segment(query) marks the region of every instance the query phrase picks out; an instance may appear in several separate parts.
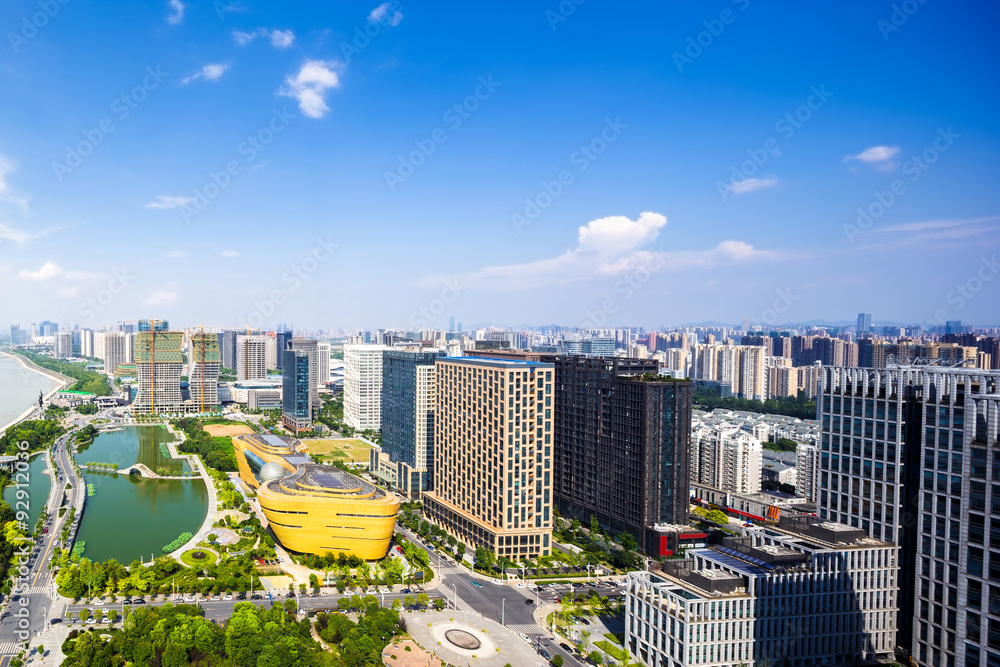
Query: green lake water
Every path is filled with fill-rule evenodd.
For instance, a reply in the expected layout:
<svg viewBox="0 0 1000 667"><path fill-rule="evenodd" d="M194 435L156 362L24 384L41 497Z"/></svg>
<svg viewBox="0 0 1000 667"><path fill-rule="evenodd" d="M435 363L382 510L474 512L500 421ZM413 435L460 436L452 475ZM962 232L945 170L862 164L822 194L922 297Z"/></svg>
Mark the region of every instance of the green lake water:
<svg viewBox="0 0 1000 667"><path fill-rule="evenodd" d="M208 509L208 493L200 477L189 480L157 480L117 474L85 471L86 482L94 487L94 495L88 497L77 540L86 541L84 556L92 560L101 561L114 558L125 565L136 559L148 560L163 555L162 548L184 532L194 533L200 528ZM90 461L115 462L122 468L140 461L155 471L177 473L188 469L185 462L168 460L161 455L159 444L172 439L167 430L157 427L129 427L119 431L102 434L76 456L78 463L83 464Z"/></svg>
<svg viewBox="0 0 1000 667"><path fill-rule="evenodd" d="M47 503L51 482L49 476L43 472L46 467L45 455L39 454L31 459L27 472L28 478L28 483L24 488L28 493L27 498L19 502L28 504L28 512L30 519L28 523L29 530L33 530L43 507ZM23 504L19 506L16 494L18 488L12 485L3 490L3 498L12 508L15 512L25 509ZM15 475L14 481L21 483L25 480L22 473Z"/></svg>
<svg viewBox="0 0 1000 667"><path fill-rule="evenodd" d="M82 466L91 462L110 463L117 463L121 469L137 463L142 463L159 475L177 475L190 470L186 460L171 459L166 451L165 443L172 442L175 438L163 427L140 426L142 427L126 427L120 430L100 434L91 444L81 446L75 460Z"/></svg>

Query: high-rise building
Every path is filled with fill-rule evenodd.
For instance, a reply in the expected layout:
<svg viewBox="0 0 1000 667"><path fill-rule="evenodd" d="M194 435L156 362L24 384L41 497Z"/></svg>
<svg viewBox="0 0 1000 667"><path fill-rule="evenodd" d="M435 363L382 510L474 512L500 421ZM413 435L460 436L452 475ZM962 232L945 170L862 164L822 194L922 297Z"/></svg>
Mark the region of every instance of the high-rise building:
<svg viewBox="0 0 1000 667"><path fill-rule="evenodd" d="M19 325L11 325L11 344L23 344L29 342L31 337L31 333L30 330L21 329Z"/></svg>
<svg viewBox="0 0 1000 667"><path fill-rule="evenodd" d="M188 379L192 409L202 412L213 411L219 405L218 390L218 381L221 357L216 334L200 332L191 335L188 347Z"/></svg>
<svg viewBox="0 0 1000 667"><path fill-rule="evenodd" d="M857 317L857 334L860 336L864 334L868 334L872 332L872 315L869 313L859 313Z"/></svg>
<svg viewBox="0 0 1000 667"><path fill-rule="evenodd" d="M237 363L237 346L236 344L237 336L248 333L247 331L227 330L219 333L220 341L220 349L223 367L235 370Z"/></svg>
<svg viewBox="0 0 1000 667"><path fill-rule="evenodd" d="M279 324L279 329L276 333L277 363L277 368L281 371L284 357L284 351L288 349L289 342L293 337L293 332L289 329L281 329Z"/></svg>
<svg viewBox="0 0 1000 667"><path fill-rule="evenodd" d="M53 337L59 330L58 324L50 321L42 321L39 325L39 335L45 337Z"/></svg>
<svg viewBox="0 0 1000 667"><path fill-rule="evenodd" d="M269 333L264 335L266 339L265 350L265 365L267 370L276 370L278 366L277 358L278 354L278 349L276 336Z"/></svg>
<svg viewBox="0 0 1000 667"><path fill-rule="evenodd" d="M435 362L443 353L439 351L419 351L402 349L383 351L383 367L381 409L382 452L396 465L396 485L405 496L418 500L422 491L432 488L435 400Z"/></svg>
<svg viewBox="0 0 1000 667"><path fill-rule="evenodd" d="M656 362L636 359L543 355L540 360L554 365L556 382L553 397L554 426L554 500L563 516L579 518L586 524L592 515L611 532L630 532L645 552L660 555L661 535L653 529L658 524L687 524L690 494L691 383L659 376ZM546 403L546 421L551 411Z"/></svg>
<svg viewBox="0 0 1000 667"><path fill-rule="evenodd" d="M183 370L183 357L182 348L184 337L183 332L153 330L140 332L135 335L135 350L134 354L138 382L137 393L132 406L134 412L158 414L179 412L185 409L181 395L180 380Z"/></svg>
<svg viewBox="0 0 1000 667"><path fill-rule="evenodd" d="M56 357L61 358L68 358L73 356L73 331L67 331L65 332L56 332L54 335L54 346L53 351Z"/></svg>
<svg viewBox="0 0 1000 667"><path fill-rule="evenodd" d="M289 430L296 434L312 429L312 396L314 389L311 382L310 365L310 360L308 352L301 350L289 349L284 352L283 358L282 391L282 424Z"/></svg>
<svg viewBox="0 0 1000 667"><path fill-rule="evenodd" d="M499 557L514 559L534 558L550 554L553 516L551 496L553 364L481 358L441 358L436 361L436 409L434 429L434 489L423 494L425 516L472 547L484 547Z"/></svg>
<svg viewBox="0 0 1000 667"><path fill-rule="evenodd" d="M96 357L95 350L94 332L89 329L81 329L79 333L80 335L80 355L84 357L92 358Z"/></svg>
<svg viewBox="0 0 1000 667"><path fill-rule="evenodd" d="M344 423L357 430L377 430L381 428L381 414L383 354L389 348L379 345L353 344L344 346Z"/></svg>
<svg viewBox="0 0 1000 667"><path fill-rule="evenodd" d="M316 384L317 388L324 389L331 379L331 344L327 341L317 341L317 371Z"/></svg>
<svg viewBox="0 0 1000 667"><path fill-rule="evenodd" d="M736 425L730 424L709 425L700 423L695 418L691 436L690 462L692 482L706 485L724 491L743 494L760 492L763 461L762 444L760 440Z"/></svg>
<svg viewBox="0 0 1000 667"><path fill-rule="evenodd" d="M829 522L817 523L814 517L794 517L782 514L779 526L749 530L744 537L726 537L721 546L688 550L686 559L657 563L649 570L628 573L624 647L648 667L737 667L753 665L786 665L790 667L845 666L893 659L899 607L897 601L898 547L868 538L863 530Z"/></svg>
<svg viewBox="0 0 1000 667"><path fill-rule="evenodd" d="M292 337L288 343L289 349L303 352L307 354L309 358L309 362L311 390L311 403L313 410L318 409L321 404L318 390L319 364L318 341L312 339L301 337Z"/></svg>
<svg viewBox="0 0 1000 667"><path fill-rule="evenodd" d="M109 331L95 334L95 355L102 359L104 363L104 369L106 373L112 373L116 371L119 365L130 363L134 358L133 335L128 333L113 331Z"/></svg>
<svg viewBox="0 0 1000 667"><path fill-rule="evenodd" d="M823 421L818 504L820 516L860 526L872 536L894 541L902 547L900 607L912 611L912 616L901 619L899 644L912 652L911 657L918 666L1000 664L1000 622L1000 538L1000 486L989 486L1000 478L998 431L1000 420L999 372L926 366L902 366L883 369L822 369L819 410Z"/></svg>
<svg viewBox="0 0 1000 667"><path fill-rule="evenodd" d="M798 443L796 449L796 492L813 502L817 500L820 449L813 443Z"/></svg>
<svg viewBox="0 0 1000 667"><path fill-rule="evenodd" d="M235 347L236 357L236 364L235 368L238 380L253 380L266 379L267 375L266 352L268 337L264 335L253 334L237 335Z"/></svg>

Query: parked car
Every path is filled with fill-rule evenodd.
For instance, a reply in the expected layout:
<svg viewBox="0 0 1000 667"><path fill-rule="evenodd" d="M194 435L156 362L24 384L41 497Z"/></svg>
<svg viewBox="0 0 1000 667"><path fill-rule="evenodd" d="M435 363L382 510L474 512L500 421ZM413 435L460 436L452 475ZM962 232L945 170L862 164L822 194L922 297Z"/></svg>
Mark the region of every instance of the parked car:
<svg viewBox="0 0 1000 667"><path fill-rule="evenodd" d="M87 619L85 623L88 624L96 624L97 620L93 617L91 617Z"/></svg>
<svg viewBox="0 0 1000 667"><path fill-rule="evenodd" d="M122 602L123 605L130 605L133 603L131 599L123 599Z"/></svg>
<svg viewBox="0 0 1000 667"><path fill-rule="evenodd" d="M542 649L538 652L545 660L550 661L551 661L551 656L546 650Z"/></svg>
<svg viewBox="0 0 1000 667"><path fill-rule="evenodd" d="M251 596L251 600L261 600L264 598L260 595L258 594L254 594L252 595Z"/></svg>
<svg viewBox="0 0 1000 667"><path fill-rule="evenodd" d="M133 600L133 605L139 605L147 603L144 599L140 598L138 599Z"/></svg>
<svg viewBox="0 0 1000 667"><path fill-rule="evenodd" d="M534 604L534 600L530 598L529 598L525 600L525 604L531 605Z"/></svg>
<svg viewBox="0 0 1000 667"><path fill-rule="evenodd" d="M560 648L571 654L573 653L573 648L568 644L564 642L559 644Z"/></svg>
<svg viewBox="0 0 1000 667"><path fill-rule="evenodd" d="M228 594L224 596L223 599L227 601L233 600L233 596L230 594Z"/></svg>

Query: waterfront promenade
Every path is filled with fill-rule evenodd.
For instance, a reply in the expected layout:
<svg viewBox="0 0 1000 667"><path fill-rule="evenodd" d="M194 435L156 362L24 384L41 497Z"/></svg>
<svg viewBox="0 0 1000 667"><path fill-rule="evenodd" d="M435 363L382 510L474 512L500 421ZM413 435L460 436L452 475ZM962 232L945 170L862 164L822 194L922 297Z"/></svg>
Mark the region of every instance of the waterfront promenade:
<svg viewBox="0 0 1000 667"><path fill-rule="evenodd" d="M71 378L38 366L25 357L20 355L0 350L0 356L11 358L29 372L45 376L55 381L57 385L42 396L47 403L58 392L72 385L75 381ZM37 402L33 401L31 405L16 418L0 427L0 435L12 426L32 417L38 410Z"/></svg>

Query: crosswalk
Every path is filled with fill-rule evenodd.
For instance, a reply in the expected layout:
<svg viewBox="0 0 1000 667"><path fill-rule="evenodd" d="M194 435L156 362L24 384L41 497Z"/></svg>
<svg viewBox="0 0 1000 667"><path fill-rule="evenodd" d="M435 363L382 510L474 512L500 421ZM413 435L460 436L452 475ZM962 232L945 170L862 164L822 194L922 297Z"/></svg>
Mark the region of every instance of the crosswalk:
<svg viewBox="0 0 1000 667"><path fill-rule="evenodd" d="M0 655L14 655L20 652L25 647L22 643L11 641L0 642Z"/></svg>
<svg viewBox="0 0 1000 667"><path fill-rule="evenodd" d="M14 590L14 593L20 595L27 595L46 594L52 591L49 586L25 586Z"/></svg>
<svg viewBox="0 0 1000 667"><path fill-rule="evenodd" d="M505 626L509 629L519 633L522 633L529 636L540 635L544 634L538 626L533 624L508 624Z"/></svg>

